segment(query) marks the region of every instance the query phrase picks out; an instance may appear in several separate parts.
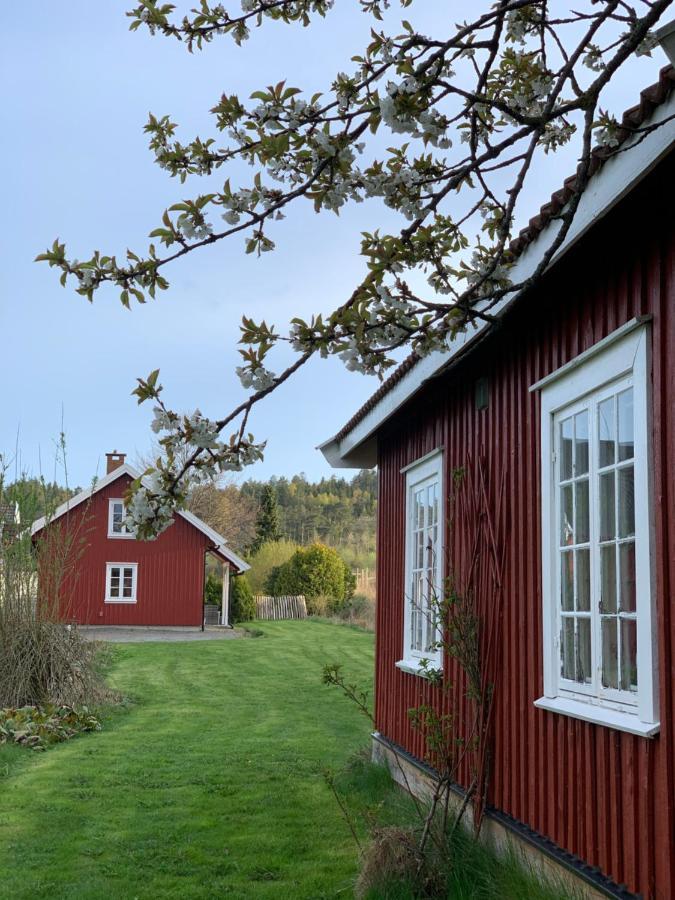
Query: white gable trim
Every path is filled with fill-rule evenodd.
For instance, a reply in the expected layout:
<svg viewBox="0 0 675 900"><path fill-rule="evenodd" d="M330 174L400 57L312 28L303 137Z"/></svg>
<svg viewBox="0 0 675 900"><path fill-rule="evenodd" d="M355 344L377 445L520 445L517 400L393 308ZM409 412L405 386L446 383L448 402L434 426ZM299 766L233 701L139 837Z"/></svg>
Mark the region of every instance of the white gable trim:
<svg viewBox="0 0 675 900"><path fill-rule="evenodd" d="M51 522L78 506L109 485L113 483L123 475L127 475L134 479L139 478L139 473L126 463L103 477L93 481L91 488L86 489L58 506L49 520ZM47 517L44 516L34 522L31 528L31 534L34 535L41 530L47 523Z"/></svg>
<svg viewBox="0 0 675 900"><path fill-rule="evenodd" d="M675 142L675 129L671 123L650 133L634 147L635 137L625 143L618 154L607 160L590 181L580 200L574 219L564 241L549 266L553 266L601 219L640 182L669 151ZM480 321L449 342L447 350L434 352L417 363L341 440L329 439L318 447L332 467L373 467L377 460L375 434L388 418L421 389L427 380L435 376L487 331L488 323ZM559 222L555 221L548 224L516 260L511 275L512 281L520 282L533 274L560 227ZM675 113L675 90L667 100L656 109L652 117L643 123L643 127L663 121ZM491 311L493 315L502 315L521 295L515 294L503 298Z"/></svg>
<svg viewBox="0 0 675 900"><path fill-rule="evenodd" d="M50 523L72 510L106 487L125 475L135 480L141 477L140 473L128 464L124 464L102 478L95 480L91 488L82 491L56 508L53 515L49 519ZM251 567L229 548L225 539L208 525L192 513L186 510L176 510L178 514L190 524L204 534L216 545L216 549L224 556L242 573ZM43 529L47 521L47 517L42 517L33 523L31 530L33 536Z"/></svg>

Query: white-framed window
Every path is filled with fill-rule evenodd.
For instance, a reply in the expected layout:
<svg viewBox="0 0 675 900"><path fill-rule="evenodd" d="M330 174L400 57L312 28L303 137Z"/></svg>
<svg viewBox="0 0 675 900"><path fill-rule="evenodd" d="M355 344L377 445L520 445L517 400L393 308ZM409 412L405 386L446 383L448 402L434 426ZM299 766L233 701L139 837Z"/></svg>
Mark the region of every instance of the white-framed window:
<svg viewBox="0 0 675 900"><path fill-rule="evenodd" d="M108 538L134 538L134 534L128 530L125 524L126 511L123 499L119 498L113 498L109 500L108 523Z"/></svg>
<svg viewBox="0 0 675 900"><path fill-rule="evenodd" d="M653 578L651 566L652 528L650 479L648 326L633 321L533 387L541 390L541 456L544 694L536 706L650 737L658 730L658 709Z"/></svg>
<svg viewBox="0 0 675 900"><path fill-rule="evenodd" d="M435 668L442 667L442 648L431 649L438 638L437 615L437 603L441 598L443 587L443 539L444 515L442 470L443 454L439 449L406 468L405 558L404 636L403 657L396 665L405 671L420 672L424 658Z"/></svg>
<svg viewBox="0 0 675 900"><path fill-rule="evenodd" d="M106 586L105 603L137 603L137 563L106 563Z"/></svg>

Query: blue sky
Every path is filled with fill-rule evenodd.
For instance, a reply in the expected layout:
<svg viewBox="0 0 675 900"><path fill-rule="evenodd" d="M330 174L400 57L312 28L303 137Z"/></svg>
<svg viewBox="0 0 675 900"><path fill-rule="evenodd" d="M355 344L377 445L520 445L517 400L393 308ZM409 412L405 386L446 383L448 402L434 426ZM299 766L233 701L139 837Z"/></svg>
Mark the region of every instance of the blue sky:
<svg viewBox="0 0 675 900"><path fill-rule="evenodd" d="M132 459L150 448L150 409L129 396L137 377L159 367L169 406L218 417L243 395L236 376L238 325L243 312L281 325L292 316L330 310L348 295L365 270L358 253L361 230L401 226L390 212L373 202L356 207L339 216L315 215L308 202L294 208L273 233L278 250L259 259L244 255L241 237L194 254L171 268L171 289L146 306L124 310L114 292L101 292L93 305L59 284L53 271L32 261L58 235L80 260L97 248L123 254L126 247L143 249L165 206L206 189L197 179L182 186L154 165L143 130L149 112L169 115L181 125L180 138L212 135L209 111L224 90L246 98L253 90L284 79L311 92L327 88L337 72L349 70L348 59L367 44L371 20L360 12L356 0L340 0L337 11L306 29L267 23L241 50L224 38L191 55L177 42L129 31L125 11L132 3L37 0L31 4L30 21L19 4L5 10L0 68L4 138L1 148L4 210L0 255L0 377L3 383L0 452L12 456L18 435L22 467L50 477L63 408L70 484L84 484L102 470L106 450L126 451ZM377 387L377 380L346 372L338 361L315 361L258 410L251 424L257 438L268 437L266 461L244 474L259 478L305 472L312 478L331 472L315 446L335 432ZM612 84L603 104L618 112L637 101L639 89L652 82L666 57L657 49L653 59L634 60ZM540 165L526 198L530 215L574 167L574 157L565 152ZM461 17L462 3L426 0L404 14L430 32Z"/></svg>

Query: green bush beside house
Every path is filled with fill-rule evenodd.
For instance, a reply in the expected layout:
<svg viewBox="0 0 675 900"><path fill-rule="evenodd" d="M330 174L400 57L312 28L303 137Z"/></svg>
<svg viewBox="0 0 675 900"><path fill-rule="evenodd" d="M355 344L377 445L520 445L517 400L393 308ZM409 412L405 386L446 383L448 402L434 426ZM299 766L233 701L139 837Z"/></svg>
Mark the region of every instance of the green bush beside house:
<svg viewBox="0 0 675 900"><path fill-rule="evenodd" d="M329 607L329 611L338 611L353 596L355 588L355 577L337 551L318 542L306 547L297 549L287 562L277 567L271 572L266 586L269 593L274 596L293 595L305 595L309 612L325 612L325 608L320 610L314 608L313 602L326 597L326 602L319 605Z"/></svg>

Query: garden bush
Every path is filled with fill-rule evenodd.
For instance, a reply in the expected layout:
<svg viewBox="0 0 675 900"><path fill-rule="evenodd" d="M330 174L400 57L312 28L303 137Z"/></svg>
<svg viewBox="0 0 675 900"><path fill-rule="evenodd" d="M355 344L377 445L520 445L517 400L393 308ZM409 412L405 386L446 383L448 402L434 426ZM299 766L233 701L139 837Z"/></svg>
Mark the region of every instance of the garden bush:
<svg viewBox="0 0 675 900"><path fill-rule="evenodd" d="M261 595L267 593L267 584L272 571L276 568L281 566L289 560L298 548L294 542L287 540L264 543L257 553L251 555L247 560L251 567L246 576L254 595Z"/></svg>
<svg viewBox="0 0 675 900"><path fill-rule="evenodd" d="M100 649L96 643L85 640L76 629L26 610L23 615L15 610L13 615L5 608L0 616L0 707L18 708L35 705L53 704L61 706L97 705L113 699L113 694L106 686L100 670Z"/></svg>
<svg viewBox="0 0 675 900"><path fill-rule="evenodd" d="M206 579L204 593L204 602L207 604L220 606L222 602L222 579L219 579L215 574L208 574Z"/></svg>
<svg viewBox="0 0 675 900"><path fill-rule="evenodd" d="M231 584L230 597L230 612L231 622L234 624L254 619L256 615L256 606L252 590L246 575L242 574L234 577Z"/></svg>
<svg viewBox="0 0 675 900"><path fill-rule="evenodd" d="M326 612L337 612L353 594L355 586L355 578L344 561L336 550L319 543L315 543L305 548L298 548L288 561L271 572L267 585L267 592L274 596L293 595L304 595L308 604L308 611L311 612L312 602L321 597L328 598Z"/></svg>
<svg viewBox="0 0 675 900"><path fill-rule="evenodd" d="M116 697L106 686L101 672L101 651L98 645L84 639L77 629L64 622L61 614L62 602L77 578L77 562L84 538L80 535L68 536L57 525L42 534L35 550L32 546L30 532L26 530L2 548L2 566L0 592L0 707L18 708L51 704L58 706L95 706Z"/></svg>

